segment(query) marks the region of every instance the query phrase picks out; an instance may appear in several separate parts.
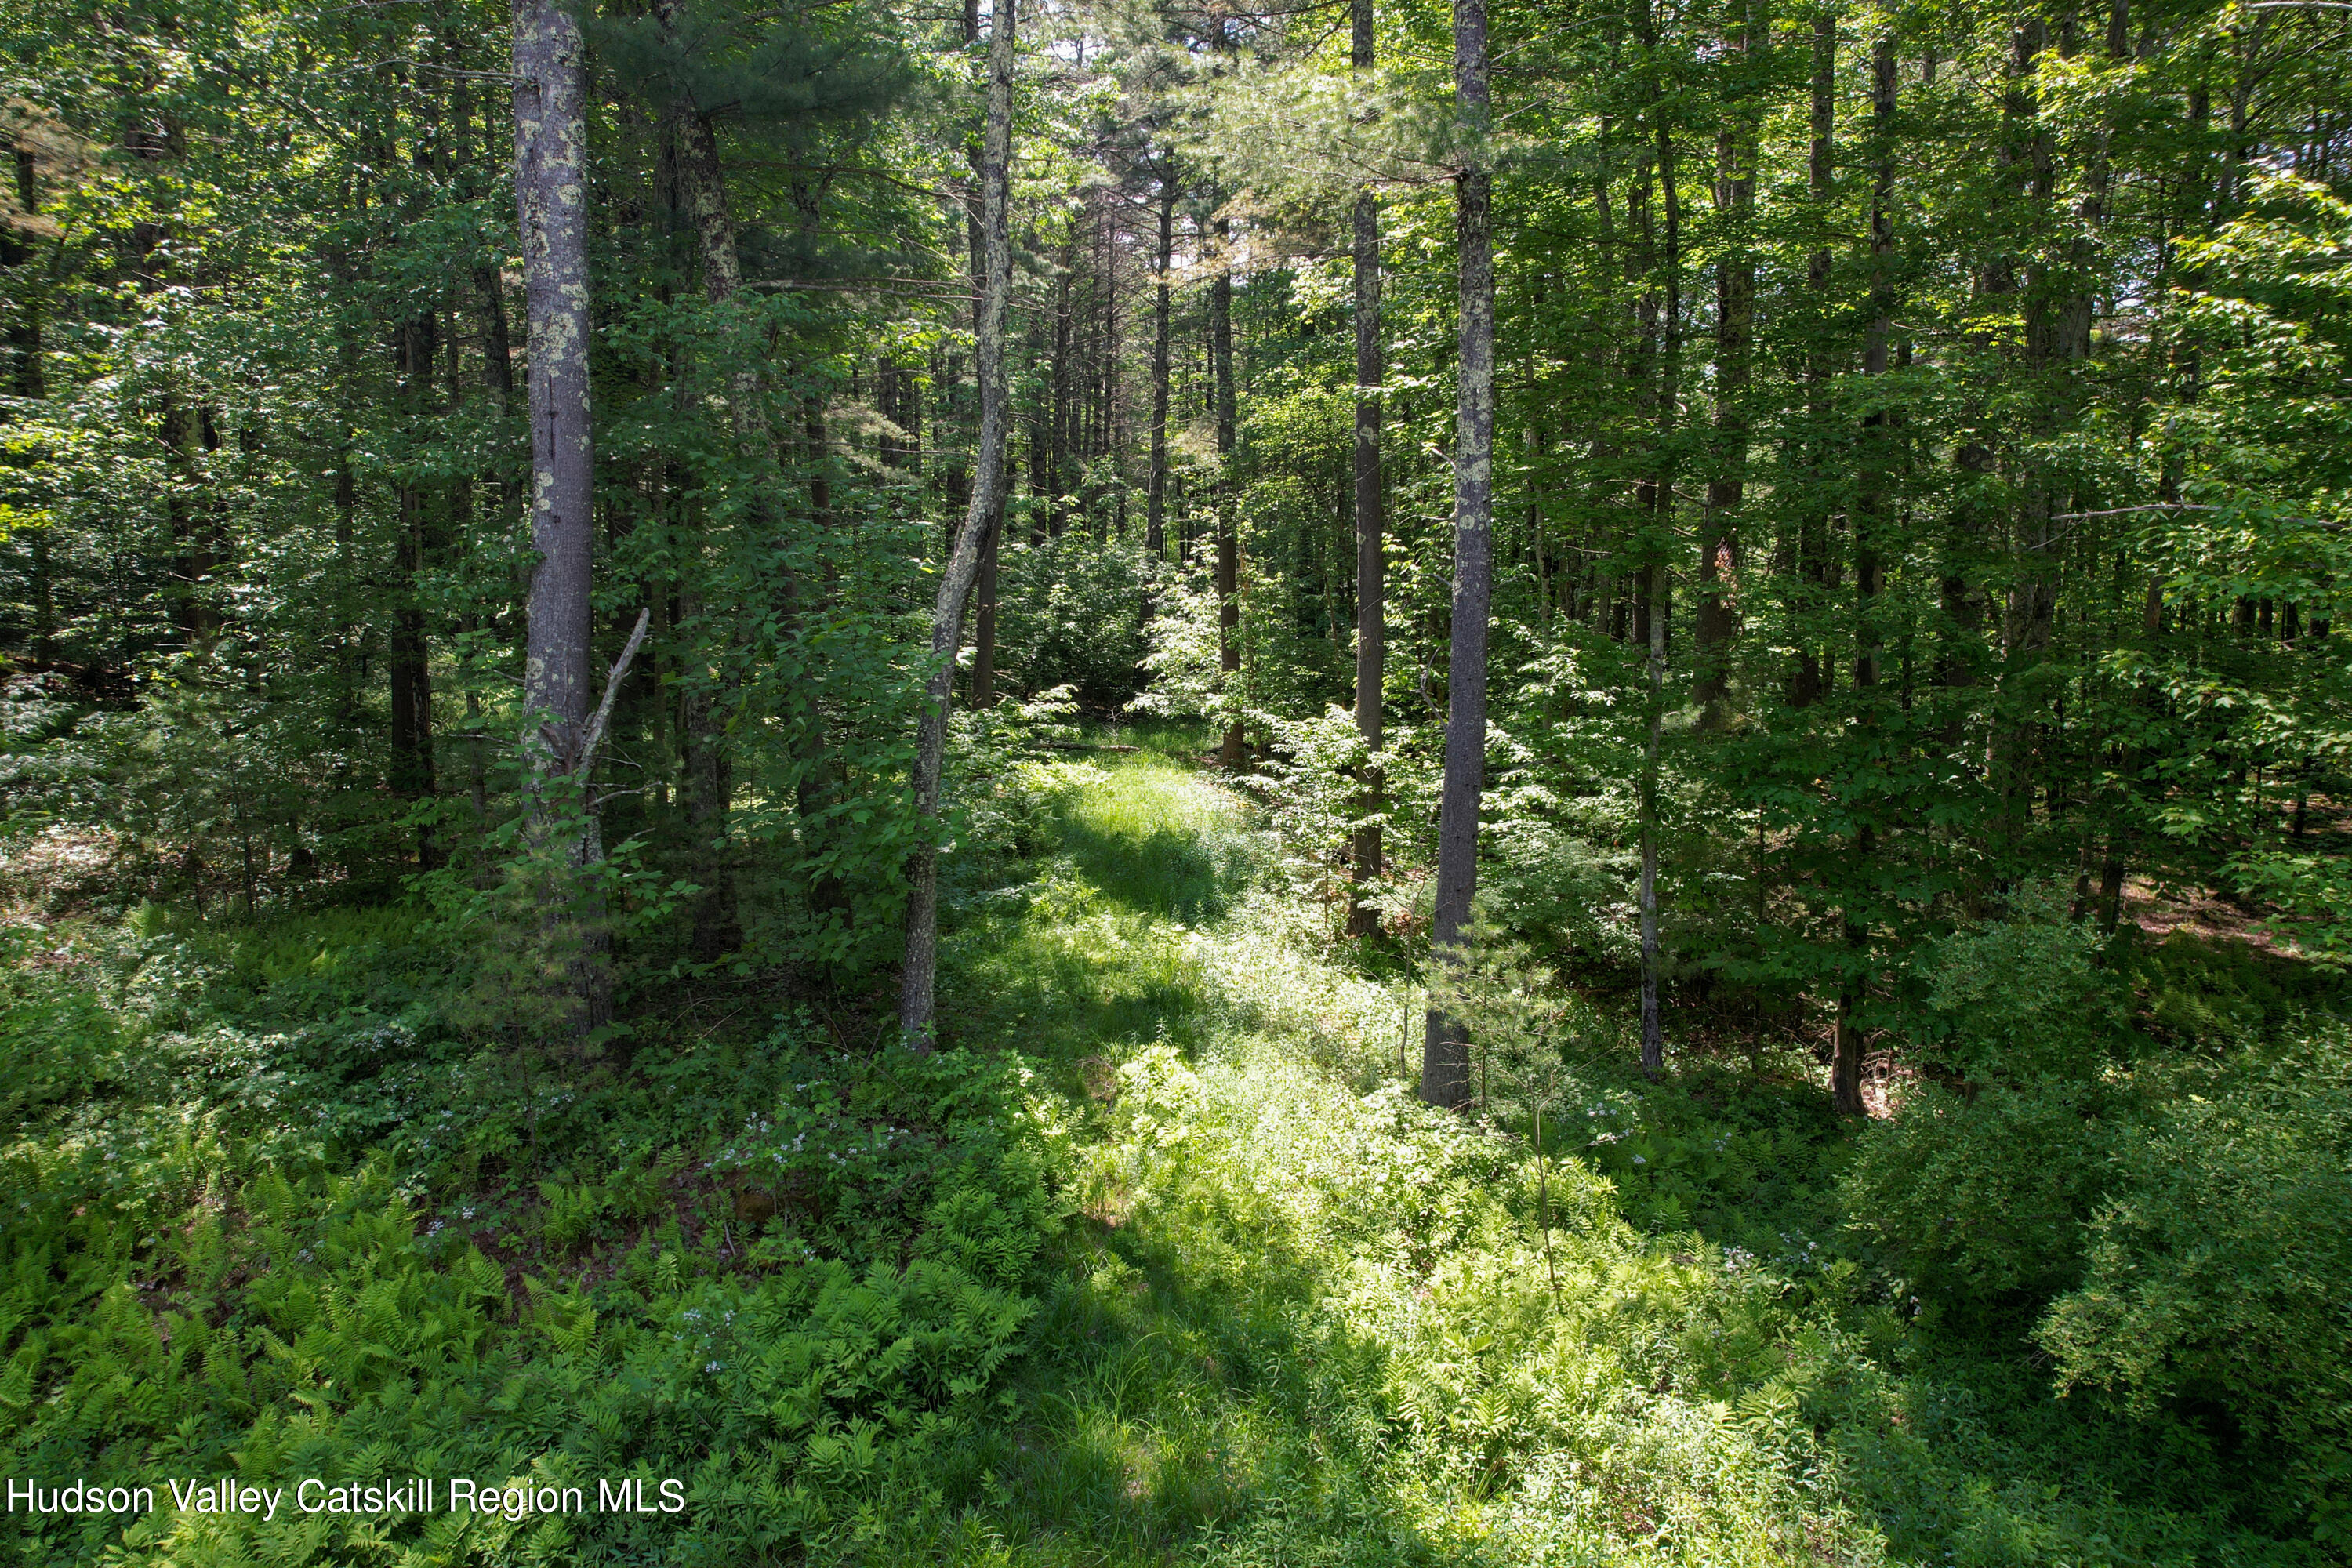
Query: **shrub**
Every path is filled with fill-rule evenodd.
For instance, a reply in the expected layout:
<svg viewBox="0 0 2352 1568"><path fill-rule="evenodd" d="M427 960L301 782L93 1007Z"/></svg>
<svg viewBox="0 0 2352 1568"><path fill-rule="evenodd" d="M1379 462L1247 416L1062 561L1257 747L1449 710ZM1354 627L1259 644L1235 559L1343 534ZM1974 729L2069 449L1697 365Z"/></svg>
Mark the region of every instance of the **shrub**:
<svg viewBox="0 0 2352 1568"><path fill-rule="evenodd" d="M2179 1098L2149 1127L2119 1141L2113 1194L2090 1220L2087 1278L2050 1310L2038 1332L2066 1385L2107 1388L2141 1414L2168 1401L2210 1402L2228 1409L2248 1434L2283 1443L2311 1498L2352 1475L2352 1038L2332 1025L2300 1047L2246 1054L2210 1094Z"/></svg>
<svg viewBox="0 0 2352 1568"><path fill-rule="evenodd" d="M2117 1095L2102 1086L2042 1081L2025 1088L1927 1085L1906 1097L1897 1116L1865 1129L1843 1188L1850 1227L1872 1240L1911 1281L1951 1304L1972 1310L2037 1306L2080 1279L2085 1222L2110 1181L2106 1157L2116 1137Z"/></svg>
<svg viewBox="0 0 2352 1568"><path fill-rule="evenodd" d="M2090 1078L2126 1040L2128 996L2119 978L2100 964L2101 939L2092 923L2069 920L2066 889L2054 880L2027 885L2013 896L2009 918L1955 933L1930 945L1918 969L1927 984L1927 1009L1916 1026L1931 1056L1966 1073L2017 1079Z"/></svg>

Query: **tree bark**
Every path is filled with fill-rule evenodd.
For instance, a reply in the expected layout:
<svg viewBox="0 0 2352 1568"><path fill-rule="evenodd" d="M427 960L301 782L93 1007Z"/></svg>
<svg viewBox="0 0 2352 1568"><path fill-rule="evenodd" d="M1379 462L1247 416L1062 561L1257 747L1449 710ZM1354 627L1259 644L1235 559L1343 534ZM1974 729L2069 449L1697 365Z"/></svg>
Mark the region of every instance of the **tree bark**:
<svg viewBox="0 0 2352 1568"><path fill-rule="evenodd" d="M1816 317L1804 371L1810 430L1804 438L1806 480L1794 525L1793 551L1796 577L1790 600L1797 609L1794 665L1789 675L1787 693L1790 707L1808 708L1827 694L1823 666L1810 622L1823 607L1828 594L1830 512L1827 450L1829 358L1826 349L1833 254L1828 242L1833 199L1836 16L1826 13L1816 18L1813 31L1810 104L1809 194L1814 227L1821 240L1809 259L1808 286Z"/></svg>
<svg viewBox="0 0 2352 1568"><path fill-rule="evenodd" d="M513 38L516 185L527 304L528 397L531 434L530 534L539 557L529 587L523 695L529 729L524 739L533 818L543 844L558 830L568 837L549 845L574 872L601 856L588 788L587 724L592 697L593 445L590 396L584 57L576 15L555 0L513 0ZM578 890L560 880L549 889L543 918L551 925L570 916L580 919L582 939L568 961L581 1030L603 1024L610 1007L609 963L598 909L568 908ZM558 827L551 787L559 777L574 782L579 821Z"/></svg>
<svg viewBox="0 0 2352 1568"><path fill-rule="evenodd" d="M698 678L684 683L680 710L684 797L692 877L700 889L692 901L690 951L697 960L710 962L740 943L740 930L730 828L734 784L732 755L721 715L722 695L713 678L698 669ZM678 200L694 236L705 298L714 305L727 306L741 289L740 258L714 132L709 119L681 92L667 106L665 116L675 163ZM750 464L754 473L749 516L753 530L772 534L779 518L781 476L757 374L745 364L730 377L729 414L739 458ZM695 637L709 633L698 585L690 572L681 595L684 620Z"/></svg>
<svg viewBox="0 0 2352 1568"><path fill-rule="evenodd" d="M413 474L404 474L398 486L399 530L395 543L394 571L399 584L393 611L387 674L391 706L388 737L391 753L389 783L395 798L413 803L432 800L436 791L428 636L421 584L428 564L428 496ZM419 424L428 416L436 322L428 311L401 323L395 333L397 394L404 418ZM438 860L432 826L420 823L417 833L418 868L430 869Z"/></svg>
<svg viewBox="0 0 2352 1568"><path fill-rule="evenodd" d="M992 11L988 64L987 114L982 161L983 276L976 280L981 304L976 345L980 403L980 426L973 498L937 591L930 652L932 668L918 727L913 781L919 846L910 858L907 944L900 990L900 1025L905 1042L916 1052L929 1052L935 1041L938 847L948 708L965 606L976 576L991 520L997 515L1004 484L1008 390L1004 361L1005 321L1010 289L1009 195L1016 6L1001 0Z"/></svg>
<svg viewBox="0 0 2352 1568"><path fill-rule="evenodd" d="M1177 185L1172 160L1162 163L1158 216L1154 300L1154 337L1151 366L1152 392L1150 468L1147 482L1146 548L1156 560L1166 560L1165 507L1168 480L1168 427L1171 386L1171 300L1170 272L1172 261L1173 219Z"/></svg>
<svg viewBox="0 0 2352 1568"><path fill-rule="evenodd" d="M1208 310L1215 434L1219 468L1216 492L1215 586L1219 603L1220 666L1228 701L1234 696L1240 667L1238 583L1239 557L1236 476L1232 472L1237 429L1231 322L1232 278L1227 258L1220 255L1210 291ZM1223 737L1219 759L1228 769L1239 769L1244 757L1244 728L1235 710ZM1221 218L1215 227L1221 250L1230 237L1229 224Z"/></svg>
<svg viewBox="0 0 2352 1568"><path fill-rule="evenodd" d="M1639 804L1640 865L1637 892L1640 949L1641 1063L1645 1075L1654 1080L1663 1074L1664 1044L1660 1005L1658 882L1658 800L1665 664L1665 636L1668 619L1668 577L1663 553L1643 574L1649 605L1646 668L1648 718Z"/></svg>
<svg viewBox="0 0 2352 1568"><path fill-rule="evenodd" d="M1853 678L1863 735L1872 739L1879 729L1876 706L1881 655L1876 601L1881 588L1883 541L1893 420L1886 409L1874 408L1864 416L1860 455L1860 484L1853 522L1856 630ZM1894 312L1893 272L1894 125L1898 78L1892 37L1882 37L1873 54L1875 162L1871 223L1872 281L1863 362L1865 377L1883 378L1888 371ZM1856 910L1853 891L1841 915L1847 954L1841 973L1832 1064L1832 1100L1841 1115L1864 1115L1861 1089L1864 1040L1856 1016L1867 994L1870 925L1867 910ZM1852 803L1862 820L1853 833L1854 889L1867 888L1877 838L1869 802Z"/></svg>
<svg viewBox="0 0 2352 1568"><path fill-rule="evenodd" d="M1445 734L1433 944L1433 968L1457 965L1465 958L1475 896L1486 722L1486 660L1492 569L1492 458L1494 422L1494 279L1491 241L1491 178L1480 150L1457 174L1458 322L1458 396L1455 451L1455 548ZM1454 0L1454 70L1457 107L1468 131L1483 136L1489 105L1486 0ZM1462 1022L1432 1006L1426 1016L1421 1096L1434 1106L1459 1107L1470 1095L1468 1036Z"/></svg>
<svg viewBox="0 0 2352 1568"><path fill-rule="evenodd" d="M539 729L532 746L535 774L569 771L581 746L591 699L590 642L593 528L593 453L590 409L584 75L581 30L573 13L554 0L514 0L514 43L517 195L524 265L528 325L528 396L532 442L531 540L540 558L532 574L529 599L524 697Z"/></svg>
<svg viewBox="0 0 2352 1568"><path fill-rule="evenodd" d="M1746 232L1753 212L1755 127L1745 106L1735 104L1717 138L1715 205L1731 231L1727 247L1716 263L1717 305L1714 405L1714 452L1700 529L1694 637L1694 701L1700 706L1702 724L1711 728L1723 722L1728 683L1727 659L1737 627L1727 587L1739 564L1739 518L1749 440L1746 409L1757 272ZM1734 0L1738 32L1732 47L1746 54L1754 43L1744 4Z"/></svg>
<svg viewBox="0 0 2352 1568"><path fill-rule="evenodd" d="M993 706L997 630L999 558L1006 485L1001 482L986 525L987 532L976 581L975 651L970 683L971 700L975 709Z"/></svg>
<svg viewBox="0 0 2352 1568"><path fill-rule="evenodd" d="M1352 465L1356 557L1357 643L1355 653L1354 720L1367 748L1376 753L1383 744L1384 627L1384 506L1381 444L1383 408L1379 390L1386 372L1381 318L1381 269L1379 205L1369 185L1359 193L1353 214L1353 260L1357 386ZM1367 821L1354 830L1347 933L1360 938L1377 931L1379 912L1360 901L1362 886L1379 877L1383 866L1382 830L1378 821ZM1368 73L1375 65L1374 0L1353 0L1351 68ZM1366 763L1355 808L1360 817L1373 817L1382 810L1383 782L1377 763Z"/></svg>

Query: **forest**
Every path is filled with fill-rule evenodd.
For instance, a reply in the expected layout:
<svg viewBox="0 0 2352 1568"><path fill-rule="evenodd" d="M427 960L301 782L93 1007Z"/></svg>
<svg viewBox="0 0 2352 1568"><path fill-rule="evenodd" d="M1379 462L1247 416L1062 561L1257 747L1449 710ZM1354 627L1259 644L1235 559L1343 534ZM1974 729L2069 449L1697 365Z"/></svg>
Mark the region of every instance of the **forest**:
<svg viewBox="0 0 2352 1568"><path fill-rule="evenodd" d="M967 1564L1237 1568L2331 1564L2352 1551L2352 665L2336 631L2352 566L2352 6L2317 0L0 0L0 1559L32 1565Z"/></svg>

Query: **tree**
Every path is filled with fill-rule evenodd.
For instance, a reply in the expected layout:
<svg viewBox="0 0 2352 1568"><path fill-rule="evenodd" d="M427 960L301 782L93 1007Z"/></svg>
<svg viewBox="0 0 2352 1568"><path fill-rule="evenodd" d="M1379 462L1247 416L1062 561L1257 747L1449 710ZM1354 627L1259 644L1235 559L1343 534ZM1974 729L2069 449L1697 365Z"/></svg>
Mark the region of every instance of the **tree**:
<svg viewBox="0 0 2352 1568"><path fill-rule="evenodd" d="M1368 752L1377 753L1382 745L1385 629L1385 503L1381 460L1381 404L1379 389L1386 373L1381 322L1381 247L1378 198L1369 184L1358 192L1352 216L1356 390L1351 469L1356 534L1357 641L1355 654L1354 720ZM1361 900L1361 889L1382 871L1382 834L1376 817L1383 806L1378 763L1367 763L1355 808L1363 821L1354 834L1347 931L1351 936L1370 935L1377 928L1377 911ZM1350 66L1357 72L1370 72L1376 62L1373 0L1352 0Z"/></svg>
<svg viewBox="0 0 2352 1568"><path fill-rule="evenodd" d="M1466 950L1477 879L1478 827L1485 773L1488 627L1493 563L1494 323L1495 292L1491 234L1492 174L1483 163L1488 95L1486 16L1484 0L1455 0L1454 16L1455 97L1468 142L1467 163L1455 174L1457 219L1458 396L1454 457L1454 559L1443 786L1432 964L1459 963ZM1462 1023L1433 1006L1426 1019L1421 1093L1432 1104L1455 1108L1470 1098L1468 1038Z"/></svg>
<svg viewBox="0 0 2352 1568"><path fill-rule="evenodd" d="M556 0L517 0L514 11L515 178L528 312L528 400L531 444L530 534L539 559L530 578L523 696L531 731L525 738L541 832L565 834L556 851L572 872L583 868L600 854L586 792L594 758L587 724L591 697L591 595L594 534L587 224L588 191L583 44L577 18ZM609 1005L610 974L592 909L572 967L584 1005L582 1019L593 1026ZM568 901L580 898L566 878L557 878L541 897ZM566 814L578 825L555 828Z"/></svg>
<svg viewBox="0 0 2352 1568"><path fill-rule="evenodd" d="M906 952L900 987L899 1023L908 1047L927 1053L934 1043L938 917L938 839L949 707L965 606L976 577L991 520L1001 515L1009 419L1004 333L1012 272L1009 217L1016 9L1013 0L995 0L990 27L985 129L981 163L982 274L973 280L981 303L974 346L981 409L972 499L942 574L934 610L929 652L931 666L917 730L912 793L921 836L910 858Z"/></svg>

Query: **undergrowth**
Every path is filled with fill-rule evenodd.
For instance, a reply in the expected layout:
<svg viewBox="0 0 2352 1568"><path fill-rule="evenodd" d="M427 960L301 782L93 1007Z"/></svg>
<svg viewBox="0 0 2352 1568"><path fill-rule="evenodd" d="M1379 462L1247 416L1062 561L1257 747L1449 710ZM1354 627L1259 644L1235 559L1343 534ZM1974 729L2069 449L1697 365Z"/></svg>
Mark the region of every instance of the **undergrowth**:
<svg viewBox="0 0 2352 1568"><path fill-rule="evenodd" d="M2179 1397L2110 1394L2087 1351L2068 1393L2017 1319L1969 1318L1937 1293L1940 1277L1852 1221L1856 1184L1902 1153L1855 1146L1797 1059L1680 1060L1664 1083L1643 1080L1614 1015L1565 1005L1491 1075L1480 1116L1437 1114L1407 1091L1419 997L1340 952L1267 836L1171 731L1129 736L1141 750L1016 754L975 742L977 802L945 873L942 1054L881 1049L824 999L716 983L604 1047L524 1052L467 1037L438 1009L461 963L408 915L321 914L236 927L142 908L122 921L13 930L5 984L0 1406L8 1474L56 1482L457 1477L558 1488L631 1476L683 1482L679 1513L389 1514L6 1516L0 1549L33 1563L2301 1563L2331 1561L2326 1517L2263 1495L2264 1435L2199 1419L2197 1345L2183 1342ZM2297 1038L2297 1002L2266 973L2193 984L2177 950L2130 968L2122 1002L2156 1032L2231 1026ZM2094 1272L2154 1255L2164 1215L2109 1214L2067 1239ZM2270 1170L2272 1121L2151 1121L2143 1157L2161 1164L2168 1138L2234 1137ZM2256 1182L2179 1200L2259 1205Z"/></svg>

